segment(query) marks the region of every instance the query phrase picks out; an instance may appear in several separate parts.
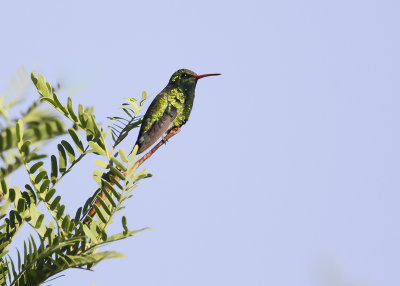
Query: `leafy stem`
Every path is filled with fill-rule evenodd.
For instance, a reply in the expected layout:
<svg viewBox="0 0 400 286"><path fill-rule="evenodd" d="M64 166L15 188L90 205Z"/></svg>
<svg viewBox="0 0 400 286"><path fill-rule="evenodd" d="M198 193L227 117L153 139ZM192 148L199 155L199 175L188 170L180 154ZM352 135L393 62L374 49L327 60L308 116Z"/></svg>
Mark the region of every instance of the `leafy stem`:
<svg viewBox="0 0 400 286"><path fill-rule="evenodd" d="M86 146L86 147L79 157L73 161L69 167L57 178L52 181L52 188L54 188L57 183L69 173L76 164L80 161L88 154L87 151L89 150L90 146Z"/></svg>

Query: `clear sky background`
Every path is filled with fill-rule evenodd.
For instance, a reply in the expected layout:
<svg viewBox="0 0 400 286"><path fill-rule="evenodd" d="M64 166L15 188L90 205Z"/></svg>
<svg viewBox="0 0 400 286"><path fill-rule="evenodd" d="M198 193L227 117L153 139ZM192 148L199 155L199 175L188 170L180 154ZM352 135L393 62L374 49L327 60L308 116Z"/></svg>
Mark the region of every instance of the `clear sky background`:
<svg viewBox="0 0 400 286"><path fill-rule="evenodd" d="M96 117L107 125L106 116L120 115L119 106L125 97L138 97L146 89L151 100L166 85L172 73L180 68L189 68L198 73L223 73L220 77L202 79L197 86L194 108L189 123L144 165L155 176L141 182L124 211L130 228L150 226L154 228L108 247L124 253L126 258L105 261L94 268L94 272L73 270L65 272L66 276L53 281L50 285L228 285L321 286L399 285L400 232L399 228L400 146L399 126L400 64L400 2L386 0L340 1L252 1L204 1L1 1L0 6L0 91L6 91L6 83L19 66L44 74L48 81L62 83L61 98L72 96L75 102L94 106ZM73 213L97 187L90 175L94 166L92 158L82 164L59 186L58 190ZM11 184L18 184L27 176L22 171L11 178ZM137 139L135 132L124 146L128 148ZM38 96L31 86L26 97ZM115 232L121 228L119 217L115 222ZM55 145L47 145L48 152L55 152Z"/></svg>

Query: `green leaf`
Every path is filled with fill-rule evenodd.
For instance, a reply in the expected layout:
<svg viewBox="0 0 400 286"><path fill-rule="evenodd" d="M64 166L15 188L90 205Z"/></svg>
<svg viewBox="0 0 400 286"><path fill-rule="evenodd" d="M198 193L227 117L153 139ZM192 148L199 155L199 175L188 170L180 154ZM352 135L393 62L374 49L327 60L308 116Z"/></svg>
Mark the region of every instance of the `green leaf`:
<svg viewBox="0 0 400 286"><path fill-rule="evenodd" d="M77 148L80 152L80 153L84 153L84 148L81 139L80 139L78 134L74 129L70 128L68 131L75 144Z"/></svg>
<svg viewBox="0 0 400 286"><path fill-rule="evenodd" d="M0 254L0 259L8 253L8 250L4 251L5 250L1 250L10 243L8 241L0 245L0 251L1 249ZM1 268L1 264L0 266Z"/></svg>
<svg viewBox="0 0 400 286"><path fill-rule="evenodd" d="M118 166L118 168L124 171L126 171L126 168L122 162L121 162L113 156L112 155L111 160L112 162ZM124 177L123 178L124 180Z"/></svg>
<svg viewBox="0 0 400 286"><path fill-rule="evenodd" d="M49 90L44 78L43 75L39 74L39 76L36 81L34 79L33 81L39 93L44 97L50 97L51 93L50 94L51 90ZM33 76L32 77L35 75L32 73Z"/></svg>
<svg viewBox="0 0 400 286"><path fill-rule="evenodd" d="M41 97L42 101L46 101L47 102L52 106L55 108L57 107L54 101L49 97L42 97L42 99Z"/></svg>
<svg viewBox="0 0 400 286"><path fill-rule="evenodd" d="M104 169L107 169L108 165L108 163L101 160L95 160L95 164L100 167Z"/></svg>
<svg viewBox="0 0 400 286"><path fill-rule="evenodd" d="M92 253L89 255L66 255L67 257L73 261L74 265L81 265L96 264L101 261L105 259L118 258L124 257L124 255L120 253L113 251L106 251L102 252Z"/></svg>
<svg viewBox="0 0 400 286"><path fill-rule="evenodd" d="M53 94L53 99L55 103L57 108L65 115L67 116L69 115L68 111L62 104L59 100L56 94L54 92Z"/></svg>
<svg viewBox="0 0 400 286"><path fill-rule="evenodd" d="M1 192L4 196L5 195L8 193L8 186L5 180L3 178L1 181Z"/></svg>
<svg viewBox="0 0 400 286"><path fill-rule="evenodd" d="M11 266L12 268L12 272L14 277L17 277L17 271L16 273L14 262L10 259Z"/></svg>
<svg viewBox="0 0 400 286"><path fill-rule="evenodd" d="M44 218L44 214L40 214L34 226L36 229L39 229L42 225Z"/></svg>
<svg viewBox="0 0 400 286"><path fill-rule="evenodd" d="M67 107L70 115L73 121L77 123L79 122L78 118L75 113L73 109L72 99L69 96L68 98Z"/></svg>
<svg viewBox="0 0 400 286"><path fill-rule="evenodd" d="M31 75L31 79L35 86L35 88L38 82L38 80L34 72L32 72Z"/></svg>
<svg viewBox="0 0 400 286"><path fill-rule="evenodd" d="M72 233L74 230L76 226L75 221L74 220L70 220L70 223L68 232Z"/></svg>
<svg viewBox="0 0 400 286"><path fill-rule="evenodd" d="M35 203L34 200L36 198L29 196L31 195L27 192L25 191L21 193L23 198L24 198L28 207L30 204L31 203Z"/></svg>
<svg viewBox="0 0 400 286"><path fill-rule="evenodd" d="M103 199L102 199L98 194L96 198L97 200L100 204L101 204L102 208L107 214L107 215L111 216L111 211Z"/></svg>
<svg viewBox="0 0 400 286"><path fill-rule="evenodd" d="M10 188L8 193L8 197L11 202L14 202L15 201L16 193L14 189L15 188Z"/></svg>
<svg viewBox="0 0 400 286"><path fill-rule="evenodd" d="M30 170L29 168L29 173L33 174L34 173L45 163L42 161L40 161L31 166Z"/></svg>
<svg viewBox="0 0 400 286"><path fill-rule="evenodd" d="M57 211L56 218L59 220L62 216L64 212L65 209L65 205L60 205L60 206ZM68 216L69 218L69 215Z"/></svg>
<svg viewBox="0 0 400 286"><path fill-rule="evenodd" d="M21 258L19 250L17 250L18 261L17 266L19 267L17 267L20 272L21 266Z"/></svg>
<svg viewBox="0 0 400 286"><path fill-rule="evenodd" d="M32 225L35 225L40 215L40 212L36 210L36 205L32 203L29 208L30 213L32 222Z"/></svg>
<svg viewBox="0 0 400 286"><path fill-rule="evenodd" d="M9 213L9 225L12 229L16 227L15 219L16 213L14 210L11 210Z"/></svg>
<svg viewBox="0 0 400 286"><path fill-rule="evenodd" d="M110 170L111 170L113 174L120 178L122 180L126 179L125 178L124 174L119 170L113 166L110 166Z"/></svg>
<svg viewBox="0 0 400 286"><path fill-rule="evenodd" d="M106 223L107 221L105 217L98 206L95 203L93 206L96 210L96 214L103 223Z"/></svg>
<svg viewBox="0 0 400 286"><path fill-rule="evenodd" d="M90 141L88 142L89 146L94 150L92 151L100 155L104 155L103 156L107 155L106 151L101 148L98 144L92 141Z"/></svg>
<svg viewBox="0 0 400 286"><path fill-rule="evenodd" d="M92 232L86 224L83 225L83 230L86 236L88 236L91 241L95 243L98 241L97 236L96 238L96 233Z"/></svg>
<svg viewBox="0 0 400 286"><path fill-rule="evenodd" d="M68 214L67 216L65 216L62 222L62 227L64 231L68 232L68 230L70 223L70 218Z"/></svg>
<svg viewBox="0 0 400 286"><path fill-rule="evenodd" d="M126 235L128 234L129 230L127 226L127 220L125 216L123 216L122 219L122 225L124 229L124 230L123 234Z"/></svg>
<svg viewBox="0 0 400 286"><path fill-rule="evenodd" d="M105 230L104 229L100 229L101 233L101 239L104 241L106 241L108 236Z"/></svg>
<svg viewBox="0 0 400 286"><path fill-rule="evenodd" d="M79 104L78 109L78 113L79 119L83 127L86 127L87 121L87 115L85 119L85 115L87 114L84 113L84 109L82 104Z"/></svg>
<svg viewBox="0 0 400 286"><path fill-rule="evenodd" d="M121 157L122 161L126 163L130 161L129 160L124 150L125 149L120 148L119 151L119 153Z"/></svg>
<svg viewBox="0 0 400 286"><path fill-rule="evenodd" d="M18 201L17 205L17 209L20 214L24 212L26 207L26 202L24 198L20 198Z"/></svg>
<svg viewBox="0 0 400 286"><path fill-rule="evenodd" d="M61 144L58 144L57 146L59 153L59 170L62 175L66 170L67 162L67 156L65 150Z"/></svg>
<svg viewBox="0 0 400 286"><path fill-rule="evenodd" d="M48 202L49 202L51 198L52 198L56 191L53 187L52 189L49 190L45 197L45 201Z"/></svg>
<svg viewBox="0 0 400 286"><path fill-rule="evenodd" d="M48 188L50 184L50 180L49 179L45 179L40 187L40 191L41 193L45 192Z"/></svg>
<svg viewBox="0 0 400 286"><path fill-rule="evenodd" d="M129 161L132 161L135 156L136 156L138 149L138 145L135 145L129 157Z"/></svg>
<svg viewBox="0 0 400 286"><path fill-rule="evenodd" d="M36 177L34 181L35 184L38 184L46 175L47 177L47 172L43 170L43 171L40 172Z"/></svg>
<svg viewBox="0 0 400 286"><path fill-rule="evenodd" d="M96 169L92 172L94 172L93 178L98 185L101 185L101 176L97 175L100 174L104 173L103 172L99 170Z"/></svg>
<svg viewBox="0 0 400 286"><path fill-rule="evenodd" d="M121 194L115 190L113 186L107 181L103 180L102 182L104 186L103 188L102 188L104 192L107 192L107 189L111 191L113 195L118 199L116 200L120 200L121 196Z"/></svg>
<svg viewBox="0 0 400 286"><path fill-rule="evenodd" d="M92 127L94 131L96 137L100 137L101 135L101 131L98 126L96 122L95 117L93 114L90 114L89 118L90 118L91 123L93 127Z"/></svg>
<svg viewBox="0 0 400 286"><path fill-rule="evenodd" d="M69 162L72 163L75 161L75 153L73 148L67 141L63 140L62 139L61 143L67 152L67 153L69 157Z"/></svg>
<svg viewBox="0 0 400 286"><path fill-rule="evenodd" d="M111 191L110 189L110 192L105 190L104 189L106 188L103 188L103 192L106 196L108 200L114 208L117 206L115 202L112 197L111 193L110 193Z"/></svg>
<svg viewBox="0 0 400 286"><path fill-rule="evenodd" d="M20 150L26 157L29 153L29 147L31 143L30 141L24 141L24 142L20 148Z"/></svg>
<svg viewBox="0 0 400 286"><path fill-rule="evenodd" d="M80 207L77 211L74 219L77 224L80 220L80 218L82 211L82 207Z"/></svg>
<svg viewBox="0 0 400 286"><path fill-rule="evenodd" d="M50 206L50 209L53 210L56 208L59 203L61 199L61 196L57 196L53 201Z"/></svg>
<svg viewBox="0 0 400 286"><path fill-rule="evenodd" d="M23 121L20 119L19 119L16 125L16 129L17 141L20 142L23 140L24 126Z"/></svg>
<svg viewBox="0 0 400 286"><path fill-rule="evenodd" d="M21 192L17 186L14 186L13 188L15 191L15 201L17 201L22 197L22 193Z"/></svg>
<svg viewBox="0 0 400 286"><path fill-rule="evenodd" d="M58 174L58 172L57 159L55 155L51 155L51 176L52 180L57 178Z"/></svg>
<svg viewBox="0 0 400 286"><path fill-rule="evenodd" d="M148 173L146 173L146 169L142 169L136 177L137 177L137 181L138 180L145 178L152 177L152 174Z"/></svg>
<svg viewBox="0 0 400 286"><path fill-rule="evenodd" d="M142 104L146 101L147 97L147 95L146 91L143 91L142 94L140 102L140 106L142 106Z"/></svg>
<svg viewBox="0 0 400 286"><path fill-rule="evenodd" d="M6 132L6 149L11 148L13 145L13 137L12 132L9 127L8 129L7 127Z"/></svg>
<svg viewBox="0 0 400 286"><path fill-rule="evenodd" d="M53 89L49 82L46 82L46 84L47 88L50 93L50 95L53 91Z"/></svg>
<svg viewBox="0 0 400 286"><path fill-rule="evenodd" d="M119 183L118 178L117 178L114 176L109 176L110 181L112 182L109 182L115 185L120 189L122 190L123 188L123 186Z"/></svg>
<svg viewBox="0 0 400 286"><path fill-rule="evenodd" d="M148 227L137 230L129 231L126 234L122 233L117 234L109 237L108 238L106 242L107 243L123 239L127 237L133 236L134 235L140 232L151 228Z"/></svg>
<svg viewBox="0 0 400 286"><path fill-rule="evenodd" d="M36 194L32 187L30 185L26 184L25 187L25 188L28 192L30 197L30 201L33 203L36 203Z"/></svg>
<svg viewBox="0 0 400 286"><path fill-rule="evenodd" d="M104 173L102 170L94 169L93 171L94 175L95 175L101 179L103 177Z"/></svg>

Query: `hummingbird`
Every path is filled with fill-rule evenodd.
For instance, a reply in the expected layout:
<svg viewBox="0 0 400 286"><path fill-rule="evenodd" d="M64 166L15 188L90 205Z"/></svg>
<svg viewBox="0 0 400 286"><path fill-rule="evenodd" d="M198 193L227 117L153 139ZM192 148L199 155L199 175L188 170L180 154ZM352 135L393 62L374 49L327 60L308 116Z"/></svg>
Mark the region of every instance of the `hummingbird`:
<svg viewBox="0 0 400 286"><path fill-rule="evenodd" d="M138 145L138 149L137 154L142 153L152 145L160 138L164 139L163 135L168 133L172 128L184 125L188 121L193 105L195 94L195 88L198 80L205 77L221 75L219 73L198 75L194 72L187 69L178 69L171 77L167 85L155 98L152 102L144 115L138 137L135 145Z"/></svg>

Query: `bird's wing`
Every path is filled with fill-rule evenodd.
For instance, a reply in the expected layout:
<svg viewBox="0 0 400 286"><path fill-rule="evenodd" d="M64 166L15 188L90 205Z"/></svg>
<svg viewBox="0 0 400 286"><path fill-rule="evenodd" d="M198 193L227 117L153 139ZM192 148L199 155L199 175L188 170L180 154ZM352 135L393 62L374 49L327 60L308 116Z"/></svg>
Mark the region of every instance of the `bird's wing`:
<svg viewBox="0 0 400 286"><path fill-rule="evenodd" d="M176 106L175 108L170 102L165 109L163 115L156 121L153 124L148 131L143 134L137 143L139 145L138 154L142 153L144 151L156 142L160 138L166 133L173 123L178 114Z"/></svg>

